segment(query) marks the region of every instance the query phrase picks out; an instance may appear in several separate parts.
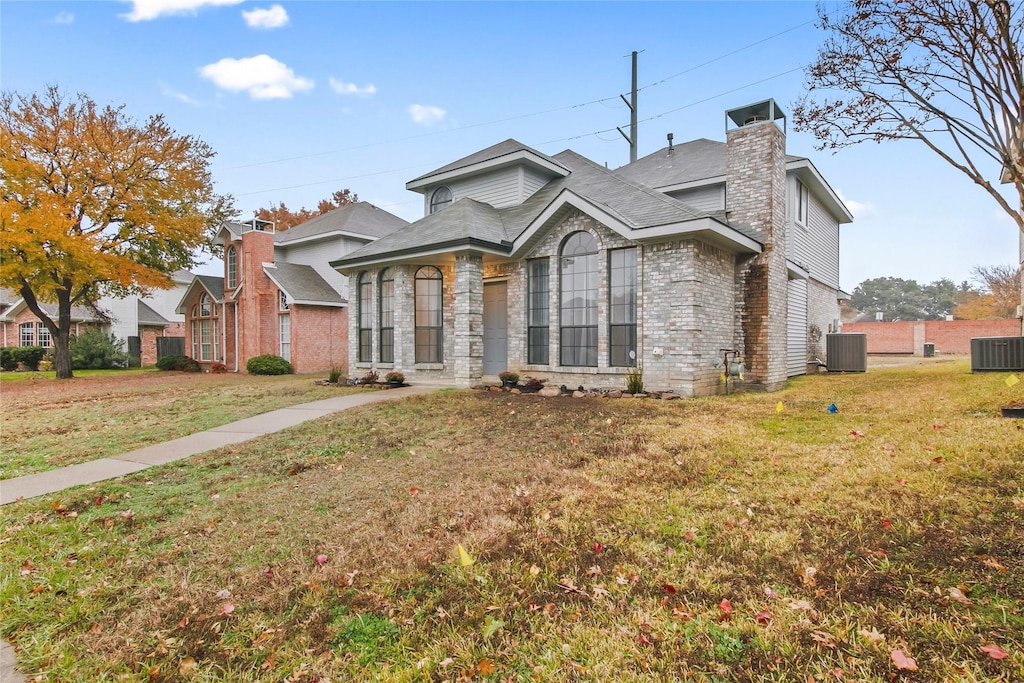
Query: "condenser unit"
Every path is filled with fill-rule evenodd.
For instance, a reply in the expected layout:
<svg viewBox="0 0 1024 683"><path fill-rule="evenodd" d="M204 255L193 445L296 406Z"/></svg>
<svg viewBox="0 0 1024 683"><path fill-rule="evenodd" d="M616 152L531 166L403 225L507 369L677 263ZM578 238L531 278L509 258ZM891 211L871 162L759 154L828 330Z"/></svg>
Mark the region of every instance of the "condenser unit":
<svg viewBox="0 0 1024 683"><path fill-rule="evenodd" d="M867 372L867 342L866 335L861 333L826 334L826 349L827 359L826 364L829 372Z"/></svg>
<svg viewBox="0 0 1024 683"><path fill-rule="evenodd" d="M971 356L972 372L993 371L1019 371L1024 370L1024 336L1014 337L988 337L971 339Z"/></svg>

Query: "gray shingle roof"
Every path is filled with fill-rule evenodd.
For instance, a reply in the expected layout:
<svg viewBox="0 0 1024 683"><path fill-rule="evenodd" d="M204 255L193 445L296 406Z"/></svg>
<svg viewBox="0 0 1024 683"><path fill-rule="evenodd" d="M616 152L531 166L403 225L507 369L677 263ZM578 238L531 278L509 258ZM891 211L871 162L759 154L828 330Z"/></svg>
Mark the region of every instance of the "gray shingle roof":
<svg viewBox="0 0 1024 683"><path fill-rule="evenodd" d="M167 326L173 323L154 310L140 299L137 302L137 317L139 325L160 326Z"/></svg>
<svg viewBox="0 0 1024 683"><path fill-rule="evenodd" d="M289 229L275 233L275 244L285 246L294 241L327 233L343 231L366 236L370 238L380 238L406 226L408 222L367 202L356 202L328 212Z"/></svg>
<svg viewBox="0 0 1024 683"><path fill-rule="evenodd" d="M203 286L217 302L222 302L224 298L224 278L222 277L207 275L196 275L196 279L198 279Z"/></svg>
<svg viewBox="0 0 1024 683"><path fill-rule="evenodd" d="M551 158L556 163L570 170L570 175L550 181L522 204L502 209L496 209L487 204L465 198L436 213L427 216L336 261L332 265L343 265L389 255L397 256L424 250L453 247L458 244L481 243L496 250L510 253L513 241L525 232L563 190L568 190L598 206L617 218L641 238L643 229L707 218L712 218L727 225L721 212L712 213L700 211L647 186L629 180L567 149ZM739 230L742 234L760 243L761 239L749 230Z"/></svg>
<svg viewBox="0 0 1024 683"><path fill-rule="evenodd" d="M345 302L344 298L333 288L309 265L304 265L279 262L273 265L264 264L264 272L294 301L300 303L317 303L340 304Z"/></svg>
<svg viewBox="0 0 1024 683"><path fill-rule="evenodd" d="M482 163L521 151L525 151L556 165L561 165L552 158L516 140L510 138L506 140L452 162L446 165L422 175L409 181L408 184L413 184L433 176Z"/></svg>
<svg viewBox="0 0 1024 683"><path fill-rule="evenodd" d="M676 145L670 154L668 146L658 150L629 164L616 168L614 173L620 177L654 188L662 188L685 183L724 176L726 172L726 143L701 138ZM787 155L787 163L803 158Z"/></svg>

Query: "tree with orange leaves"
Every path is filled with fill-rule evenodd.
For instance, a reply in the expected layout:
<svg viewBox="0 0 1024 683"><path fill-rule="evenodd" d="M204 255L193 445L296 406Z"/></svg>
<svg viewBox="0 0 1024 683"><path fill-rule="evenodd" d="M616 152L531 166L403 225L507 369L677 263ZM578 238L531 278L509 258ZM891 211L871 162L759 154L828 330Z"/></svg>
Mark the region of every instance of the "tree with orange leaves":
<svg viewBox="0 0 1024 683"><path fill-rule="evenodd" d="M15 291L48 329L54 345L54 366L58 380L72 377L69 348L72 305L93 305L102 294L123 295L173 286L170 273L194 266L194 252L207 246L209 232L231 214L231 198L215 194L209 164L215 152L198 138L175 133L159 114L140 124L128 117L123 106L101 108L83 93L72 99L52 85L44 93L25 96L5 91L0 98L0 259L0 285ZM45 313L40 303L57 304L56 320Z"/></svg>
<svg viewBox="0 0 1024 683"><path fill-rule="evenodd" d="M346 205L358 202L358 196L346 188L334 192L329 199L320 200L315 211L303 207L296 211L291 210L282 202L275 205L271 204L270 208L260 208L255 213L256 218L274 222L276 231L283 231Z"/></svg>

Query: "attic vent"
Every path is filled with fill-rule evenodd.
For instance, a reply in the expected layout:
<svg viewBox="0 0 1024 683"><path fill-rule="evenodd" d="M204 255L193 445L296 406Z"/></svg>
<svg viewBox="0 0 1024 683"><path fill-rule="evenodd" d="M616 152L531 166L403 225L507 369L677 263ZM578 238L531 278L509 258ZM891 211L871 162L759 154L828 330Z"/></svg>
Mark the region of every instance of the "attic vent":
<svg viewBox="0 0 1024 683"><path fill-rule="evenodd" d="M755 115L749 117L744 121L743 126L751 125L751 124L768 120L767 116Z"/></svg>

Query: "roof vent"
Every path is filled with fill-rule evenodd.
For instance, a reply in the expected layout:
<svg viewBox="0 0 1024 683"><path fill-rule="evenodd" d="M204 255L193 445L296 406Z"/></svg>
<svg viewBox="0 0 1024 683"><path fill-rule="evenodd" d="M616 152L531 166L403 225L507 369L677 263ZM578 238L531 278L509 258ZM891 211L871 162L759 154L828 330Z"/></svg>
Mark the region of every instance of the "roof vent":
<svg viewBox="0 0 1024 683"><path fill-rule="evenodd" d="M728 131L730 122L736 127L744 127L770 121L782 120L782 128L785 132L785 120L786 116L774 100L769 99L764 101L733 109L726 112L726 127Z"/></svg>
<svg viewBox="0 0 1024 683"><path fill-rule="evenodd" d="M672 132L667 134L668 148L668 153L672 153L674 151L673 140L674 136Z"/></svg>

